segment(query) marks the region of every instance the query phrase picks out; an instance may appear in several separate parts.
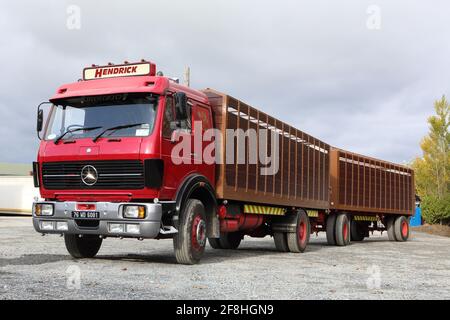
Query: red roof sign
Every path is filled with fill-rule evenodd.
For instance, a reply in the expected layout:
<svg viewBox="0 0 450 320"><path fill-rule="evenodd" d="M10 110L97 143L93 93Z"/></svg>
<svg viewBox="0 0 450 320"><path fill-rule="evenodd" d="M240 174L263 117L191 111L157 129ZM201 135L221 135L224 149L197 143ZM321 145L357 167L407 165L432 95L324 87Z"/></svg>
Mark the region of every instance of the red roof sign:
<svg viewBox="0 0 450 320"><path fill-rule="evenodd" d="M156 72L156 64L149 62L145 62L141 63L127 64L120 65L98 66L85 68L83 71L83 80L92 80L99 79L120 77L139 76L155 76Z"/></svg>

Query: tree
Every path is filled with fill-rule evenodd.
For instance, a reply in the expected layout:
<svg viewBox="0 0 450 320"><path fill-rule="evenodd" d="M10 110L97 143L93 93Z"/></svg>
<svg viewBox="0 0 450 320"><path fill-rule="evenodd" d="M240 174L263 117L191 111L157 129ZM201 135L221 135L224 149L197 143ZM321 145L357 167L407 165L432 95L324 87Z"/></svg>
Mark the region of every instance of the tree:
<svg viewBox="0 0 450 320"><path fill-rule="evenodd" d="M424 137L421 143L421 148L424 156L416 158L411 165L415 171L416 186L419 194L422 199L423 216L427 222L434 223L450 222L450 134L449 130L450 122L450 106L444 95L440 100L436 101L434 107L436 114L428 118L429 128L430 130L428 135Z"/></svg>

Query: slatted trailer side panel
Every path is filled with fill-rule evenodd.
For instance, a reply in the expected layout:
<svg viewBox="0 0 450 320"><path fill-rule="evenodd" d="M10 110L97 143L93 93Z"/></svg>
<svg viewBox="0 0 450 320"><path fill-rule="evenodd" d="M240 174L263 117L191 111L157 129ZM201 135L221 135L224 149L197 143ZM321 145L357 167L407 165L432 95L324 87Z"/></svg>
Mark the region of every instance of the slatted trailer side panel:
<svg viewBox="0 0 450 320"><path fill-rule="evenodd" d="M331 186L330 206L333 209L344 211L363 213L366 212L384 214L412 215L414 211L415 192L414 183L414 172L409 168L338 149L332 148L330 152L330 164Z"/></svg>
<svg viewBox="0 0 450 320"><path fill-rule="evenodd" d="M224 199L264 204L322 209L327 209L329 205L329 145L258 110L232 97L210 89L203 90L208 97L212 105L215 123L215 127L221 130L223 138L221 154L223 160L216 167L216 191L218 199ZM226 129L236 130L241 129L245 132L250 129L254 129L258 138L262 129L268 129L267 144L256 144L256 153L260 154L260 148L267 148L262 153L271 156L271 149L273 141L271 132L277 132L278 146L279 171L274 175L262 175L260 169L268 165L262 165L259 158L256 163L249 161L254 154L249 153L249 139L239 135L234 137L233 149L234 159L233 163L225 163L227 151L227 140ZM239 152L243 152L236 146L242 142L245 146L245 163L238 163Z"/></svg>

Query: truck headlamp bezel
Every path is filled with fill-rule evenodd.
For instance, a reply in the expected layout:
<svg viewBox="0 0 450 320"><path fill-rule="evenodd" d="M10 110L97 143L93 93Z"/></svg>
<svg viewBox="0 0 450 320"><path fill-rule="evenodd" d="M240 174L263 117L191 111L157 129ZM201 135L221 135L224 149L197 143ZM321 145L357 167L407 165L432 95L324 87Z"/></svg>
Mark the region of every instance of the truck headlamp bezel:
<svg viewBox="0 0 450 320"><path fill-rule="evenodd" d="M123 205L122 210L122 217L126 219L145 219L146 215L146 206L144 205L136 205L130 204L132 205Z"/></svg>
<svg viewBox="0 0 450 320"><path fill-rule="evenodd" d="M53 216L54 214L54 205L50 203L36 203L34 206L34 214L37 216Z"/></svg>

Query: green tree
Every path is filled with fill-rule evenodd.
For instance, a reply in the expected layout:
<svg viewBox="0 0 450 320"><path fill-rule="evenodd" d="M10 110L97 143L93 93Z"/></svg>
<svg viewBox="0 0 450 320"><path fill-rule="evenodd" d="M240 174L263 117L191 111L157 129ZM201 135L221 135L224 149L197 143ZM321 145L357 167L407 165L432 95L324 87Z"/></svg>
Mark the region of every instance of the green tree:
<svg viewBox="0 0 450 320"><path fill-rule="evenodd" d="M450 223L450 134L449 130L450 122L450 106L444 95L440 100L436 101L434 107L436 114L428 118L429 128L430 130L428 135L424 137L421 143L421 148L424 156L416 158L411 165L415 171L416 185L418 192L422 199L423 216L428 223Z"/></svg>

